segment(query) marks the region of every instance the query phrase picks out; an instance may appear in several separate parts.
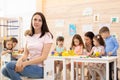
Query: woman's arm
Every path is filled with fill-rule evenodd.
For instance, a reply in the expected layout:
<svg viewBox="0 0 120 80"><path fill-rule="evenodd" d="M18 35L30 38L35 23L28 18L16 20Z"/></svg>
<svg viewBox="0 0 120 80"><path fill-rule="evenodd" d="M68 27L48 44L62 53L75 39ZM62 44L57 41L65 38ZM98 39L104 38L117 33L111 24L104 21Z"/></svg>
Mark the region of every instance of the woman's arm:
<svg viewBox="0 0 120 80"><path fill-rule="evenodd" d="M87 53L88 56L92 55L93 51L94 51L94 47L93 47L90 52L91 53Z"/></svg>
<svg viewBox="0 0 120 80"><path fill-rule="evenodd" d="M28 54L29 56L29 51L27 49L27 43L25 46L24 52L21 58L18 59L19 62L19 60L23 61L27 60Z"/></svg>
<svg viewBox="0 0 120 80"><path fill-rule="evenodd" d="M27 61L24 62L23 66L31 65L34 64L38 64L42 62L47 59L50 49L52 45L52 43L47 43L46 45L45 43L42 51L42 55L41 56L31 60Z"/></svg>
<svg viewBox="0 0 120 80"><path fill-rule="evenodd" d="M26 61L29 53L27 49L27 45L25 45L25 48L23 56L17 60L16 66L15 69L16 72L21 72L22 71L24 67L23 66L23 62Z"/></svg>

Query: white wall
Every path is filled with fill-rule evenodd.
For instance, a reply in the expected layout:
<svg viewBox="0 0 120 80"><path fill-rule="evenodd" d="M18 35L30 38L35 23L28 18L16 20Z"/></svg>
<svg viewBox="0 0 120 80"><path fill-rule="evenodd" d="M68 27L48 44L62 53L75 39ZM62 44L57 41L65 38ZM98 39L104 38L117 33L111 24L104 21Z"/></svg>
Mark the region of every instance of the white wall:
<svg viewBox="0 0 120 80"><path fill-rule="evenodd" d="M23 35L25 30L30 28L30 24L31 18L34 12L36 12L36 0L0 0L0 16L5 17L22 17L23 21L22 25L23 25L21 28L21 32L22 30L21 34ZM23 37L22 41L23 39L23 43L24 45L24 40L25 40Z"/></svg>

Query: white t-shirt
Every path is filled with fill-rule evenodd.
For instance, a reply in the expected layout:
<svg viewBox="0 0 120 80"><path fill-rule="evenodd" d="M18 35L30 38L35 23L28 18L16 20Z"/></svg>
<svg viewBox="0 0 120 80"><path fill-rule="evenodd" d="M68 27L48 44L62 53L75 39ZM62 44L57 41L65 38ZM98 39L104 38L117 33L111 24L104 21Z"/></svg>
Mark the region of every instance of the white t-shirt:
<svg viewBox="0 0 120 80"><path fill-rule="evenodd" d="M44 44L51 43L53 43L53 40L50 34L51 33L46 33L45 35L40 38L41 33L37 34L32 35L34 36L27 36L26 39L27 48L29 52L29 59L33 59L41 56L42 51ZM41 67L44 66L42 64L44 63L39 63L41 64L36 64Z"/></svg>

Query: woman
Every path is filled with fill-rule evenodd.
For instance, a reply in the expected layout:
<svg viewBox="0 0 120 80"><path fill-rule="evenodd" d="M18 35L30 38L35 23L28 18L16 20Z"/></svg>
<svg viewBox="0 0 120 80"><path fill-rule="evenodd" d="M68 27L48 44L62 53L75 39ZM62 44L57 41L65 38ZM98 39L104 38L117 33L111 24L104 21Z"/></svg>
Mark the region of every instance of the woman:
<svg viewBox="0 0 120 80"><path fill-rule="evenodd" d="M90 31L86 32L84 36L85 46L87 52L85 52L86 54L89 53L94 45L93 42L94 33ZM87 72L88 78L88 80L90 80L90 76L89 72Z"/></svg>
<svg viewBox="0 0 120 80"><path fill-rule="evenodd" d="M45 59L47 59L48 54L52 45L53 41L52 39L53 37L49 30L47 25L46 20L43 14L39 12L37 12L32 16L31 23L31 33L26 36L26 42L24 54L17 62L10 62L7 64L6 65L2 70L2 74L7 77L11 79L12 80L23 80L19 77L22 76L23 76L35 78L42 78L44 73L42 72L44 72L43 67L43 63ZM29 55L29 59L28 57Z"/></svg>
<svg viewBox="0 0 120 80"><path fill-rule="evenodd" d="M86 32L84 36L85 46L87 52L90 52L93 46L94 46L93 41L94 33L90 31L88 32Z"/></svg>

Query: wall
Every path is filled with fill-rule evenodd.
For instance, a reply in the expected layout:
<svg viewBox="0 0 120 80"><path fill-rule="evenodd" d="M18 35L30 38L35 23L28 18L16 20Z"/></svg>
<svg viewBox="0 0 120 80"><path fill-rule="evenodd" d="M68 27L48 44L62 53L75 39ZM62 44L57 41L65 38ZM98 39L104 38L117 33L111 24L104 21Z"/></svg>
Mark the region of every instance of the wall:
<svg viewBox="0 0 120 80"><path fill-rule="evenodd" d="M120 31L119 25L120 27L120 22L116 23L111 23L110 21L112 16L116 16L120 18L120 1L118 0L45 0L43 1L44 5L42 6L43 10L43 11L47 19L48 24L50 28L50 29L54 35L54 40L55 40L57 35L55 35L61 31L65 38L65 45L68 49L71 43L71 40L72 36L69 36L69 24L71 23L75 24L77 29L77 33L78 33L82 36L85 34L82 31L82 25L89 24L93 26L93 30L95 34L97 34L99 30L99 25L105 24L109 24L110 26L111 34L117 34L117 39L119 42L120 44ZM83 16L82 14L86 7L87 8L90 7L93 9L93 13L91 15L87 16ZM61 20L59 19L64 20L64 26L60 27L55 27L55 20ZM93 20L94 14L99 14L100 16L100 18L98 22L94 22ZM120 58L120 47L118 51L118 55ZM40 8L38 7L37 7L38 9ZM120 66L120 61L119 64Z"/></svg>

